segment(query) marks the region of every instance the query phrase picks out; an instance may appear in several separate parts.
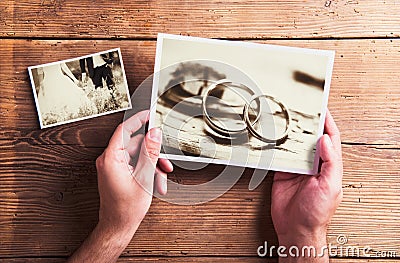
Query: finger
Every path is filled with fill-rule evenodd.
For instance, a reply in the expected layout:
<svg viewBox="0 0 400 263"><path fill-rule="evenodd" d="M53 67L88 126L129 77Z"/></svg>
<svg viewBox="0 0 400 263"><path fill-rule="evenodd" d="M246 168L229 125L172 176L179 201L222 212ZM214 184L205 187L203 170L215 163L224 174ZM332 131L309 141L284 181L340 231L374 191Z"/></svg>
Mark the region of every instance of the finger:
<svg viewBox="0 0 400 263"><path fill-rule="evenodd" d="M160 168L156 168L155 181L155 189L159 194L164 195L167 193L167 174L159 169Z"/></svg>
<svg viewBox="0 0 400 263"><path fill-rule="evenodd" d="M332 116L329 111L327 109L325 121L324 132L329 135L333 144L333 146L336 150L341 151L341 146L340 133L338 128Z"/></svg>
<svg viewBox="0 0 400 263"><path fill-rule="evenodd" d="M127 149L127 151L131 157L136 155L138 152L141 146L142 142L144 138L144 135L142 134L138 134L131 138L127 144L126 151Z"/></svg>
<svg viewBox="0 0 400 263"><path fill-rule="evenodd" d="M320 177L326 181L328 187L341 187L342 181L342 174L343 172L342 161L339 155L335 149L330 137L326 134L321 137L319 141L320 152L320 156L323 162L321 168Z"/></svg>
<svg viewBox="0 0 400 263"><path fill-rule="evenodd" d="M161 158L158 160L158 166L163 172L170 173L173 171L173 167L172 163L167 159Z"/></svg>
<svg viewBox="0 0 400 263"><path fill-rule="evenodd" d="M125 150L132 134L139 130L148 120L149 116L149 112L147 109L146 111L142 111L134 115L120 124L115 131L113 135L110 140L108 147L112 149Z"/></svg>
<svg viewBox="0 0 400 263"><path fill-rule="evenodd" d="M160 128L152 128L146 135L144 139L142 144L141 149L135 171L135 177L139 184L140 184L147 190L152 192L153 188L154 179L154 175L159 155L161 147L162 135Z"/></svg>
<svg viewBox="0 0 400 263"><path fill-rule="evenodd" d="M130 165L135 166L138 160L138 154L137 154L141 148L142 143L144 138L144 135L142 134L138 134L130 139L127 145L126 151L123 151L126 158L126 159Z"/></svg>

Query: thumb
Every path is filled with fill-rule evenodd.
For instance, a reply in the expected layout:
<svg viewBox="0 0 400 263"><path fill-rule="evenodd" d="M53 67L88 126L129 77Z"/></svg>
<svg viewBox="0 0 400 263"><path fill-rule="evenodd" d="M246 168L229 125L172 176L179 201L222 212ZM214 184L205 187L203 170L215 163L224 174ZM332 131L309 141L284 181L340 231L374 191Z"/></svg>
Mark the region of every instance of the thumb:
<svg viewBox="0 0 400 263"><path fill-rule="evenodd" d="M159 155L161 147L162 135L162 131L158 128L153 128L146 134L145 138L142 143L140 154L138 160L135 171L135 177L139 184L141 184L144 188L150 192L154 191L153 190L154 179L154 175Z"/></svg>
<svg viewBox="0 0 400 263"><path fill-rule="evenodd" d="M333 145L331 138L326 134L321 137L320 142L320 156L323 162L321 168L321 175L331 187L334 186L341 186L342 176L342 162L340 156L337 151Z"/></svg>
<svg viewBox="0 0 400 263"><path fill-rule="evenodd" d="M322 160L324 163L327 162L332 161L333 157L333 156L335 152L332 142L330 138L327 134L325 134L321 137L319 147L320 145L320 156Z"/></svg>

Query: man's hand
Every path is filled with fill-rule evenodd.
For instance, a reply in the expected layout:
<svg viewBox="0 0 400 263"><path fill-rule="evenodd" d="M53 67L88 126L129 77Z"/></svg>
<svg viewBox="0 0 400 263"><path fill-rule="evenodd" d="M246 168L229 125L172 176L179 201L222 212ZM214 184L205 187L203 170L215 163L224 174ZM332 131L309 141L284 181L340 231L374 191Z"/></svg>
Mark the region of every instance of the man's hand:
<svg viewBox="0 0 400 263"><path fill-rule="evenodd" d="M317 175L313 176L276 172L272 189L272 205L271 210L274 226L281 246L285 246L288 249L284 253L288 254L288 250L292 246L297 246L301 252L302 246L313 246L317 249L317 253L321 253L321 248L326 245L326 237L327 227L333 215L342 199L342 178L343 168L342 164L341 143L339 131L332 117L328 110L325 123L325 133L319 141L318 145L322 161L321 172ZM287 258L280 258L280 262L328 262L328 255L327 250L324 250L325 256L317 258L304 257L292 258L289 254Z"/></svg>
<svg viewBox="0 0 400 263"><path fill-rule="evenodd" d="M167 190L167 173L172 171L172 164L167 160L158 158L162 140L161 129L153 128L145 135L139 134L132 137L148 120L148 111L143 111L135 115L118 126L110 140L109 144L101 156L97 159L96 164L98 175L98 186L100 197L99 222L90 236L70 259L69 262L114 262L129 243L148 210L152 201L153 187L161 194L165 194Z"/></svg>

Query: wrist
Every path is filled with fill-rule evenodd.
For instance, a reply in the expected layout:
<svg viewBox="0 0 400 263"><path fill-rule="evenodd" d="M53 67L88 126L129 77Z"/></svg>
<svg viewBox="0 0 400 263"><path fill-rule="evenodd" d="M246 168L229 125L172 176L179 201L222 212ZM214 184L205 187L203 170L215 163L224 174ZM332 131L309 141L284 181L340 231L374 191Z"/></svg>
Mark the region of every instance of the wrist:
<svg viewBox="0 0 400 263"><path fill-rule="evenodd" d="M286 257L281 257L279 262L328 262L329 258L329 254L326 237L327 232L326 229L318 229L320 230L306 231L295 231L288 233L284 235L278 235L279 245L286 248Z"/></svg>
<svg viewBox="0 0 400 263"><path fill-rule="evenodd" d="M298 244L302 244L307 245L307 243L314 244L312 243L326 245L326 238L327 230L325 229L318 229L316 230L307 231L301 230L294 230L290 232L284 234L278 235L279 243L280 244L284 245L285 244L291 244L295 245Z"/></svg>
<svg viewBox="0 0 400 263"><path fill-rule="evenodd" d="M123 247L125 248L130 242L137 228L138 227L131 226L125 225L127 226L121 226L123 225L118 226L114 225L114 224L103 221L99 221L94 231L96 231L98 235L117 247Z"/></svg>
<svg viewBox="0 0 400 263"><path fill-rule="evenodd" d="M127 231L126 232L119 230L115 231L107 225L102 224L100 221L95 228L89 236L84 242L81 246L67 261L71 263L80 262L97 262L101 263L110 262L116 262L118 258L128 245L133 235Z"/></svg>

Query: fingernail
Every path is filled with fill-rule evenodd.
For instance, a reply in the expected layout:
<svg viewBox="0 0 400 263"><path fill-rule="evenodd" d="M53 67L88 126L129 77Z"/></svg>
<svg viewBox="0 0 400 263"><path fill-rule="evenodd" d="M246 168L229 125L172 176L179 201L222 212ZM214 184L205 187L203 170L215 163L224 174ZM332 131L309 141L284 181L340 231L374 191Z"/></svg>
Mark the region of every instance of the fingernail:
<svg viewBox="0 0 400 263"><path fill-rule="evenodd" d="M164 194L168 193L167 192L167 181L168 180L164 179L162 185L162 189Z"/></svg>
<svg viewBox="0 0 400 263"><path fill-rule="evenodd" d="M152 141L157 142L161 142L161 137L162 133L160 129L158 128L154 128L149 131L149 137Z"/></svg>
<svg viewBox="0 0 400 263"><path fill-rule="evenodd" d="M324 139L327 144L328 147L332 148L333 146L331 139L329 136L329 135L326 134L324 135L325 139Z"/></svg>

